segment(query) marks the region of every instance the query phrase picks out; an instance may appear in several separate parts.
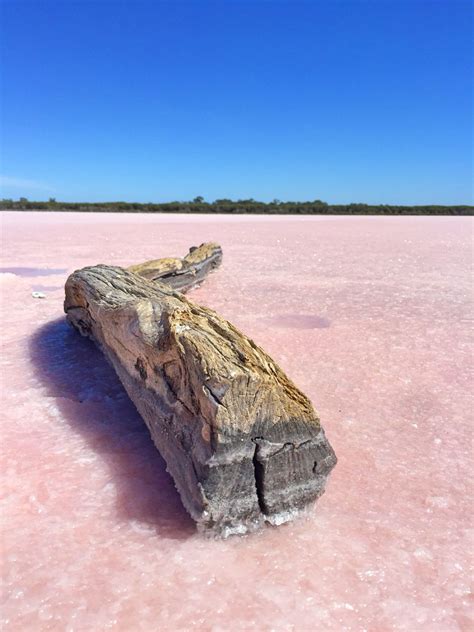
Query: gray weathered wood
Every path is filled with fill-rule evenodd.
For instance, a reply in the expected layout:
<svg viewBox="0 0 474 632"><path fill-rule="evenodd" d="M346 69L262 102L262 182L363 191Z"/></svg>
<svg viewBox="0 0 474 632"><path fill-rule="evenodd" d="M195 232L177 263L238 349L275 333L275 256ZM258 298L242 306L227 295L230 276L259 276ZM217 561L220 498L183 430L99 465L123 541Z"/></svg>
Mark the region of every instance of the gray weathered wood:
<svg viewBox="0 0 474 632"><path fill-rule="evenodd" d="M149 261L131 266L127 269L151 281L160 281L172 288L184 293L200 284L208 274L219 266L222 261L222 249L217 243L209 242L190 248L189 252L184 258L165 258Z"/></svg>
<svg viewBox="0 0 474 632"><path fill-rule="evenodd" d="M337 461L312 405L265 352L228 322L209 309L193 304L180 293L160 282L151 282L134 273L118 267L99 265L78 270L68 278L66 285L65 310L68 320L80 333L93 339L107 356L147 425L155 444L165 460L186 508L201 529L224 535L254 530L266 522L279 524L290 519L323 493L327 477Z"/></svg>

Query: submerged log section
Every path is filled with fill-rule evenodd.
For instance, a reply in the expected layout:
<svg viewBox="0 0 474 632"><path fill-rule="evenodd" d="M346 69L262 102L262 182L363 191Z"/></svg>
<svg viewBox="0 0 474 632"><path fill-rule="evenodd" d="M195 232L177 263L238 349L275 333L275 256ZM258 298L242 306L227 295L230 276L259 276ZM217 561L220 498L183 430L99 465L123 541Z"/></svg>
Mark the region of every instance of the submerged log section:
<svg viewBox="0 0 474 632"><path fill-rule="evenodd" d="M84 335L93 339L111 362L129 395L147 424L155 444L165 460L185 507L201 529L225 536L254 530L266 522L277 524L288 521L323 493L327 477L337 460L310 402L261 348L213 311L196 305L164 283L149 280L121 267L98 265L77 271L67 279L65 306L68 321Z"/></svg>

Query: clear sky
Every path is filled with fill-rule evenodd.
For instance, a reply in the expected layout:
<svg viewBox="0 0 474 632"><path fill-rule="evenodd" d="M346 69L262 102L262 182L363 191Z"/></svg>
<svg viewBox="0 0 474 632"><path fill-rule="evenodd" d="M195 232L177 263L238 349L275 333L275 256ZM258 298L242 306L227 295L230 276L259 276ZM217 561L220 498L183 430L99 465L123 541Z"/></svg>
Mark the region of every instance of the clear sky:
<svg viewBox="0 0 474 632"><path fill-rule="evenodd" d="M472 204L472 2L463 0L241 1L140 1L0 0L2 15L2 108L1 197L95 201L107 200L146 201L188 200L200 194L206 198L306 200L322 199L330 203Z"/></svg>

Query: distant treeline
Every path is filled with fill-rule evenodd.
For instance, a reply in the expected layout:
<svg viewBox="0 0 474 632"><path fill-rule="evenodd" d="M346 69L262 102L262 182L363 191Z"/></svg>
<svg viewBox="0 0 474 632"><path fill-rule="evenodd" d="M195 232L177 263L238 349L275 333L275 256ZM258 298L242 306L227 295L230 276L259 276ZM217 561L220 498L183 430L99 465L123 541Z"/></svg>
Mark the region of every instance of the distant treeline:
<svg viewBox="0 0 474 632"><path fill-rule="evenodd" d="M0 200L0 210L22 210L101 212L173 213L275 214L279 215L290 214L365 215L473 215L474 206L461 205L455 206L426 205L422 206L372 205L360 203L330 205L320 200L304 202L285 202L277 200L267 203L251 199L234 201L229 199L220 199L210 203L206 202L202 197L197 197L193 200L188 202L179 201L163 203L145 203L111 202L92 203L82 202L65 202L57 201L53 198L46 202L31 201L25 198L17 200L7 199Z"/></svg>

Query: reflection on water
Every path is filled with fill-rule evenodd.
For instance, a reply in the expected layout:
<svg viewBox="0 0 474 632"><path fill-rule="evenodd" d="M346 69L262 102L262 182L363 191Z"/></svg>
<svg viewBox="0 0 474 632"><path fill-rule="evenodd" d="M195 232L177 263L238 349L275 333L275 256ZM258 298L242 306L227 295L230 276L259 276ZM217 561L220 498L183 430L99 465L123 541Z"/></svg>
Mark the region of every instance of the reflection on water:
<svg viewBox="0 0 474 632"><path fill-rule="evenodd" d="M64 274L67 272L67 267L66 269L52 268L43 268L21 267L0 267L0 273L11 273L23 277L37 277L53 275Z"/></svg>

